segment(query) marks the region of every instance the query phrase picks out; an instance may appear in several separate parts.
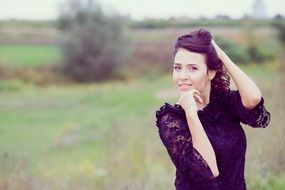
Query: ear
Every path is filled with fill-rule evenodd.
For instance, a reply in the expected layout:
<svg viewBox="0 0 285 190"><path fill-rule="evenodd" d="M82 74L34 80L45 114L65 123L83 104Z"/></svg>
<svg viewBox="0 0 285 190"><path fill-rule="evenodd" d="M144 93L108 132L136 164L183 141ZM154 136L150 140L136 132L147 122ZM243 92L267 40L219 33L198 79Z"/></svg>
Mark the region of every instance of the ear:
<svg viewBox="0 0 285 190"><path fill-rule="evenodd" d="M209 70L208 75L209 80L211 80L215 77L216 73L216 70Z"/></svg>

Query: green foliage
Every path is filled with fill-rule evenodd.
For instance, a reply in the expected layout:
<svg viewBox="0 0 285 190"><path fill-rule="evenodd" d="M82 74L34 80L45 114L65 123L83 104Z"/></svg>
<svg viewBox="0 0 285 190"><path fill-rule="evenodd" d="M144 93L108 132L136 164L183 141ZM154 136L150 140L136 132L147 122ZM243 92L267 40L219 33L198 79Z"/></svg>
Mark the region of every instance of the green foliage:
<svg viewBox="0 0 285 190"><path fill-rule="evenodd" d="M119 76L119 71L125 62L129 51L128 44L126 19L116 14L108 14L103 11L98 3L90 0L87 4L80 0L71 0L62 12L58 20L58 27L62 32L63 36L65 36L63 43L64 69L75 81L82 82L88 82L105 80Z"/></svg>
<svg viewBox="0 0 285 190"><path fill-rule="evenodd" d="M283 45L284 43L285 45L285 19L277 19L272 25L278 30L279 34L278 33L279 38Z"/></svg>
<svg viewBox="0 0 285 190"><path fill-rule="evenodd" d="M238 43L234 41L226 39L222 39L221 37L217 37L217 42L221 48L234 62L239 63L246 63L250 62L250 58L247 51L246 47L241 45Z"/></svg>
<svg viewBox="0 0 285 190"><path fill-rule="evenodd" d="M258 63L262 63L266 61L273 60L276 58L279 52L280 48L280 44L274 39L268 39L260 42L250 43L247 48L248 48L248 53L250 57L251 61Z"/></svg>
<svg viewBox="0 0 285 190"><path fill-rule="evenodd" d="M247 24L249 24L255 27L267 27L271 25L274 21L275 20L251 20L246 18L238 19L230 19L226 17L228 16L217 16L217 18L203 18L203 17L195 19L186 17L184 18L175 18L175 17L167 19L157 19L151 18L140 21L131 20L131 26L134 28L148 28L146 29L154 28L181 27L218 27L222 26L231 27L242 27Z"/></svg>
<svg viewBox="0 0 285 190"><path fill-rule="evenodd" d="M284 176L280 175L282 176L264 176L252 177L249 181L248 185L247 185L249 190L256 190L254 189L263 190L278 190L285 189L285 180L284 182L285 176L283 175Z"/></svg>
<svg viewBox="0 0 285 190"><path fill-rule="evenodd" d="M240 19L231 19L224 15L219 15L215 18L205 18L201 17L196 19L192 18L179 18L173 17L166 19L162 19L148 18L141 21L135 20L129 20L131 28L156 28L179 27L199 27L203 26L214 27L224 26L229 27L242 27L247 24L251 24L252 26L259 27L267 27L277 22L284 22L284 18L280 15L276 15L275 19L257 20L251 20L245 17ZM28 27L26 26L38 28L43 27L53 27L57 24L55 20L40 21L22 20L16 20L13 19L9 20L0 20L0 27L21 26ZM74 1L77 6L78 4Z"/></svg>
<svg viewBox="0 0 285 190"><path fill-rule="evenodd" d="M243 64L252 62L259 63L263 63L267 61L273 60L276 58L280 48L280 46L276 40L274 39L269 39L254 43L252 42L247 45L242 45L234 41L217 37L217 41L221 47L225 52L234 62Z"/></svg>

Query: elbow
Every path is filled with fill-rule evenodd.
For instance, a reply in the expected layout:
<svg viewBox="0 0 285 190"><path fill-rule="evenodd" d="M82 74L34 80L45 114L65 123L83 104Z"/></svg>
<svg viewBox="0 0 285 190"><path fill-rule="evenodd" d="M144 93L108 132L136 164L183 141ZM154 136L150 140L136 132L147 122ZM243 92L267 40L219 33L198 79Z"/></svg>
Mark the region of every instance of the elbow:
<svg viewBox="0 0 285 190"><path fill-rule="evenodd" d="M219 171L217 165L216 167L211 169L212 173L212 174L214 177L218 177L219 175Z"/></svg>
<svg viewBox="0 0 285 190"><path fill-rule="evenodd" d="M215 178L219 176L219 171L217 170L213 172L213 175Z"/></svg>
<svg viewBox="0 0 285 190"><path fill-rule="evenodd" d="M261 94L256 94L256 95L249 98L243 99L242 101L243 105L246 109L250 109L249 110L254 108L261 100L262 98L262 94L260 93Z"/></svg>

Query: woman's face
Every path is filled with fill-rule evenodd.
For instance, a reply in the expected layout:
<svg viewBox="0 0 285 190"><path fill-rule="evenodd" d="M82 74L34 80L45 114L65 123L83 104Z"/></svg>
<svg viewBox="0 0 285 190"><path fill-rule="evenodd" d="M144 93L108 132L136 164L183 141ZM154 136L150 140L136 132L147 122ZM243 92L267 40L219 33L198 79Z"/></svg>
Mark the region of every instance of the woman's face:
<svg viewBox="0 0 285 190"><path fill-rule="evenodd" d="M191 52L185 49L181 48L179 48L175 56L172 77L173 75L173 80L179 92L187 91L193 89L193 88L197 90L202 94L209 91L210 89L210 80L214 78L215 74L215 71L209 71L208 73L208 68L207 68L205 55L199 53Z"/></svg>

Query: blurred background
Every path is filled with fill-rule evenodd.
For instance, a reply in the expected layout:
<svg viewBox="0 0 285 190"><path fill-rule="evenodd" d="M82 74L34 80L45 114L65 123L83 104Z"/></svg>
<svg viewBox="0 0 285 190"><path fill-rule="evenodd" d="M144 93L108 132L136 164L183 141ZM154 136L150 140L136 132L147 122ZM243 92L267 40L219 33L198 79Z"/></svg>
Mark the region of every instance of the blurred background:
<svg viewBox="0 0 285 190"><path fill-rule="evenodd" d="M248 144L246 159L246 176L248 190L278 190L285 189L285 136L284 126L285 100L283 96L285 87L285 11L285 1L269 0L246 0L230 2L225 0L199 0L154 1L146 0L142 2L131 0L47 0L35 1L0 0L0 190L49 190L53 189L110 190L160 190L174 189L175 168L159 138L156 126L155 111L165 102L176 103L177 95L172 83L170 71L172 67L174 42L178 36L200 28L205 28L211 31L216 41L222 48L259 86L265 98L265 105L272 116L270 125L265 129L253 129L247 126L243 126L247 134Z"/></svg>

